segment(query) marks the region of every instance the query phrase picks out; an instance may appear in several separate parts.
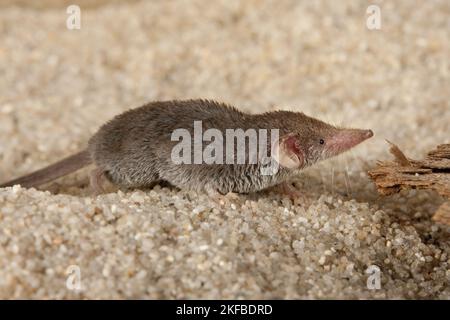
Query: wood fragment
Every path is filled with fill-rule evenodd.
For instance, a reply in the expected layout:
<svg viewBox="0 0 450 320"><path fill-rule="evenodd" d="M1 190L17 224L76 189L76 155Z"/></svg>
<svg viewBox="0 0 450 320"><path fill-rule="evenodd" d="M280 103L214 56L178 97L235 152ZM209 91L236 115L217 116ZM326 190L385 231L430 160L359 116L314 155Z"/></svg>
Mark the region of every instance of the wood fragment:
<svg viewBox="0 0 450 320"><path fill-rule="evenodd" d="M388 141L391 144L390 151L395 157L395 161L379 161L376 168L367 172L375 183L380 194L385 195L396 193L403 189L426 189L433 190L441 195L450 199L450 144L444 144L437 146L437 148L429 152L426 158L422 160L414 160L408 159L398 146ZM433 218L434 221L450 225L450 202L445 202L437 211Z"/></svg>
<svg viewBox="0 0 450 320"><path fill-rule="evenodd" d="M437 149L433 150L428 153L428 156L432 158L436 158L440 159L442 158L446 159L450 159L450 144L442 144L437 147Z"/></svg>
<svg viewBox="0 0 450 320"><path fill-rule="evenodd" d="M407 158L404 154L398 147L398 146L387 140L386 140L391 146L389 151L390 151L391 155L392 153L396 159L397 162L402 166L409 166L410 164L409 160Z"/></svg>
<svg viewBox="0 0 450 320"><path fill-rule="evenodd" d="M437 222L445 224L450 225L450 201L446 201L448 202L444 202L438 209L434 215L432 219Z"/></svg>

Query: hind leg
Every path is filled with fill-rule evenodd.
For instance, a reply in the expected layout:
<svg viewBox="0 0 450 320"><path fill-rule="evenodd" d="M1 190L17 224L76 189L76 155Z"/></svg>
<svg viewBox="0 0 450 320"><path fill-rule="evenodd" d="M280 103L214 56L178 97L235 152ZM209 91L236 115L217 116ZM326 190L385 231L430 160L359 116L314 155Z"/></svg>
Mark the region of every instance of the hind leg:
<svg viewBox="0 0 450 320"><path fill-rule="evenodd" d="M105 182L106 176L105 178L105 173L103 169L97 167L90 172L90 186L94 195L99 195L105 193L105 188L104 190L103 183Z"/></svg>
<svg viewBox="0 0 450 320"><path fill-rule="evenodd" d="M282 182L282 183L276 186L276 187L282 195L286 195L288 197L295 203L298 201L301 203L305 203L306 199L303 193L294 187L291 183L287 182Z"/></svg>

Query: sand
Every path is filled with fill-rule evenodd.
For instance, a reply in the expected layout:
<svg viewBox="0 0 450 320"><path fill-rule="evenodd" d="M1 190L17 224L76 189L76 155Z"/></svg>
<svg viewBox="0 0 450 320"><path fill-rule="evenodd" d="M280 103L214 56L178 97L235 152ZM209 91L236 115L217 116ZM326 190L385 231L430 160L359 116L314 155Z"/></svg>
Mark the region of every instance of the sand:
<svg viewBox="0 0 450 320"><path fill-rule="evenodd" d="M307 200L295 203L274 191L212 199L205 195L156 186L153 190L117 191L95 197L88 190L87 168L37 190L17 187L0 189L0 298L101 298L263 298L450 298L450 257L449 228L429 220L443 199L428 191L408 191L386 198L379 196L366 173L380 159L390 159L385 139L395 142L411 157L420 157L437 144L449 142L450 98L450 5L448 1L379 1L382 17L381 30L366 29L366 1L187 1L121 1L82 9L81 30L66 29L66 9L49 0L47 6L12 6L8 0L0 11L0 182L34 170L81 149L102 123L123 111L149 101L191 98L210 98L230 103L249 113L278 109L300 111L336 124L372 129L376 136L347 154L312 167L293 180ZM371 289L366 284L374 265L380 269L380 289Z"/></svg>

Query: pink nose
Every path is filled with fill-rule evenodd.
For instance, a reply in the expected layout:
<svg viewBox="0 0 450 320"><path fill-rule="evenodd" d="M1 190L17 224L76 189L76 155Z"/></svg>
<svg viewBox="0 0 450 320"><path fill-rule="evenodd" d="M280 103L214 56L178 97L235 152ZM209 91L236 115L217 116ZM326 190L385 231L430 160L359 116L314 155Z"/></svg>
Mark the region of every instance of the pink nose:
<svg viewBox="0 0 450 320"><path fill-rule="evenodd" d="M365 138L369 138L373 136L373 131L371 130L366 130L365 133Z"/></svg>

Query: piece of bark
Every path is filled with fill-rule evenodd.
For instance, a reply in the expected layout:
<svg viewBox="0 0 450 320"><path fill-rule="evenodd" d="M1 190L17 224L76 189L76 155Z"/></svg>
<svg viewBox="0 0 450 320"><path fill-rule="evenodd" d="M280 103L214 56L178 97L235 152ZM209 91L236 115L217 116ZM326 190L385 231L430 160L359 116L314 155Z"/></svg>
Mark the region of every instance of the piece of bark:
<svg viewBox="0 0 450 320"><path fill-rule="evenodd" d="M395 156L395 162L391 161L379 161L376 168L368 172L369 176L373 179L379 192L384 195L389 195L398 192L403 189L413 188L414 189L426 189L433 190L445 197L450 198L450 144L444 144L440 145L434 150L430 151L425 159L421 160L414 160L408 159L402 151L394 144L388 141L391 145L390 152ZM438 210L433 218L436 221L450 225L450 202L445 202Z"/></svg>
<svg viewBox="0 0 450 320"><path fill-rule="evenodd" d="M391 146L389 152L394 155L398 164L402 166L410 166L410 162L401 150L396 145L391 142L387 140L386 140Z"/></svg>
<svg viewBox="0 0 450 320"><path fill-rule="evenodd" d="M450 201L446 201L448 202L444 202L438 209L434 215L432 219L437 222L445 224L450 225Z"/></svg>
<svg viewBox="0 0 450 320"><path fill-rule="evenodd" d="M436 149L429 152L428 155L428 156L432 158L445 159L450 159L450 144L444 144L437 146L437 148Z"/></svg>

